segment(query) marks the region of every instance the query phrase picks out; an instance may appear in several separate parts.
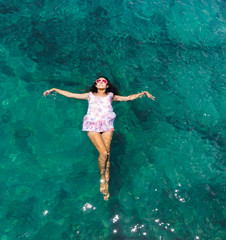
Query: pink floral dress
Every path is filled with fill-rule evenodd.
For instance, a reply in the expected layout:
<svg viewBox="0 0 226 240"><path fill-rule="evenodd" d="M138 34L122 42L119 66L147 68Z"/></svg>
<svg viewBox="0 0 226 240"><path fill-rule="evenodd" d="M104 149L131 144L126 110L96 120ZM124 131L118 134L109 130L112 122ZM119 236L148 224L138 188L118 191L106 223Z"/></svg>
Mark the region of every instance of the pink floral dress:
<svg viewBox="0 0 226 240"><path fill-rule="evenodd" d="M111 106L113 95L111 91L106 97L102 97L96 96L91 92L89 94L89 105L87 113L88 114L84 116L83 121L83 126L82 131L90 131L99 132L114 131L114 127L113 124L116 117L116 115L113 111L112 104Z"/></svg>

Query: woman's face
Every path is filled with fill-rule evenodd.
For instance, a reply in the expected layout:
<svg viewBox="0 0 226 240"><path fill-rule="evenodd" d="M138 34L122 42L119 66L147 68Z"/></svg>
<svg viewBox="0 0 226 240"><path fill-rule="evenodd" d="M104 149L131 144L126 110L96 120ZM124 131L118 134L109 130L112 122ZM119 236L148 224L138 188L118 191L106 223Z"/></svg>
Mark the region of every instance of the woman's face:
<svg viewBox="0 0 226 240"><path fill-rule="evenodd" d="M96 87L99 89L104 89L108 88L108 81L104 78L100 77L102 78L98 78L95 82L96 82Z"/></svg>

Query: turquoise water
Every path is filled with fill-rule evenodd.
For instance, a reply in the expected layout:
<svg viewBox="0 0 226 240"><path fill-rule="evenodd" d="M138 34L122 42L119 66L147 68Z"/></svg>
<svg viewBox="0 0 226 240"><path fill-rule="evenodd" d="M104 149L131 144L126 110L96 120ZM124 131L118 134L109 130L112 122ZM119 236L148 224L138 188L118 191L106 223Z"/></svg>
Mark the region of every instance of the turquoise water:
<svg viewBox="0 0 226 240"><path fill-rule="evenodd" d="M1 92L0 125L1 129L0 142L1 163L0 168L0 240L28 239L41 240L107 239L111 240L138 239L163 240L198 239L225 240L225 166L226 138L225 129L226 121L225 104L226 100L224 60L225 50L225 6L223 0L154 0L111 0L107 1L99 0L5 0L0 2L0 86ZM106 203L99 191L99 171L97 162L98 154L85 133L81 131L83 117L86 113L88 105L86 101L70 99L54 94L47 97L42 96L43 91L53 87L79 93L83 93L99 73L106 75L119 89L123 96L146 90L156 96L156 101L144 98L129 102L114 102L113 107L117 115L111 153L110 198Z"/></svg>

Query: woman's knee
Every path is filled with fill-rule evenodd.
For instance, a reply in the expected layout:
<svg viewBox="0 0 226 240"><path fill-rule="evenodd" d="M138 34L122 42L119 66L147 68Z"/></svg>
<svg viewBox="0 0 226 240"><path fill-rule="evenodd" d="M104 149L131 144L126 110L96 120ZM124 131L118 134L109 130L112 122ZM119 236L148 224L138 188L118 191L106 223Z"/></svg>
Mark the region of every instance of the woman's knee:
<svg viewBox="0 0 226 240"><path fill-rule="evenodd" d="M107 154L107 162L109 162L110 158L110 151L108 151Z"/></svg>
<svg viewBox="0 0 226 240"><path fill-rule="evenodd" d="M101 158L107 159L108 155L108 152L106 151L100 151L99 153Z"/></svg>
<svg viewBox="0 0 226 240"><path fill-rule="evenodd" d="M106 166L108 168L110 168L110 161L107 161Z"/></svg>

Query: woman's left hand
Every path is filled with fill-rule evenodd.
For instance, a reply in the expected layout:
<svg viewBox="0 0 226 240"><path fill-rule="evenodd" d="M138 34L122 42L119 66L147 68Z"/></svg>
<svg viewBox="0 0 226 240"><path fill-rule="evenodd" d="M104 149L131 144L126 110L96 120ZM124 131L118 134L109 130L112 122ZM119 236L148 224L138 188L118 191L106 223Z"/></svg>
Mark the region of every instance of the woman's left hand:
<svg viewBox="0 0 226 240"><path fill-rule="evenodd" d="M147 95L147 97L153 100L155 100L155 97L151 95L148 91L143 92Z"/></svg>

